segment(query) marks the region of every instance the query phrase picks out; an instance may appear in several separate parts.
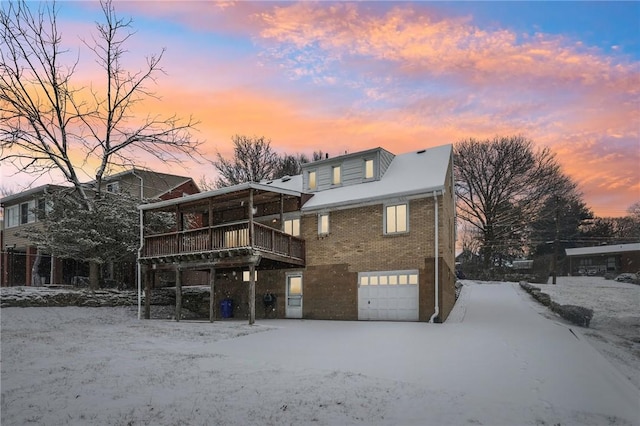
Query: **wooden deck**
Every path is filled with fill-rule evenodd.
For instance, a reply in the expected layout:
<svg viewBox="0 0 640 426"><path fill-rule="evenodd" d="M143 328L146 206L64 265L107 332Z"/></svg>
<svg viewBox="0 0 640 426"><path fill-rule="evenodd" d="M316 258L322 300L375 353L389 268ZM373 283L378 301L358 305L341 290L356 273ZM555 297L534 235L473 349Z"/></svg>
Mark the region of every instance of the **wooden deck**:
<svg viewBox="0 0 640 426"><path fill-rule="evenodd" d="M305 241L276 229L254 222L252 229L250 221L243 221L234 223L155 235L145 236L143 250L140 260L144 263L157 263L175 261L187 261L191 258L207 259L220 258L228 258L241 255L258 254L272 259L303 266L305 259Z"/></svg>

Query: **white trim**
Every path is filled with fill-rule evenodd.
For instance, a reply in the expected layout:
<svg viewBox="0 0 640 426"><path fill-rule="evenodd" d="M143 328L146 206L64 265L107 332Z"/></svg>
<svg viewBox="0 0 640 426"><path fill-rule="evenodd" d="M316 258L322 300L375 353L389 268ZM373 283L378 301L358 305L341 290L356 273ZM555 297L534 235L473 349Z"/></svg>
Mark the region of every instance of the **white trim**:
<svg viewBox="0 0 640 426"><path fill-rule="evenodd" d="M285 275L285 318L302 318L303 316L304 285L304 281L303 274L300 270L296 272L287 272ZM291 278L295 278L300 277L300 294L299 298L300 306L289 306L289 283Z"/></svg>
<svg viewBox="0 0 640 426"><path fill-rule="evenodd" d="M410 231L410 220L409 203L405 201L406 202L391 203L387 203L383 204L383 235L397 235L408 234ZM388 212L387 212L389 208L394 207L396 208L394 214L396 214L395 226L397 227L398 223L397 214L397 207L405 205L405 230L399 231L395 231L389 232L387 224Z"/></svg>
<svg viewBox="0 0 640 426"><path fill-rule="evenodd" d="M329 212L323 212L325 213L320 213L317 215L318 225L318 235L322 236L327 235L330 233L330 217ZM323 223L322 221L323 217L326 217L326 230L323 229Z"/></svg>

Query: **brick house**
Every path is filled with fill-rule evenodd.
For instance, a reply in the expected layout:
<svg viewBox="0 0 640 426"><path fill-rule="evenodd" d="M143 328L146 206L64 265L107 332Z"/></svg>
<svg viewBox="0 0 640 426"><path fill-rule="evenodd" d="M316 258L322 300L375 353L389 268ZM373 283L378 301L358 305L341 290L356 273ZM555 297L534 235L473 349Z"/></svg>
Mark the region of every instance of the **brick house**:
<svg viewBox="0 0 640 426"><path fill-rule="evenodd" d="M447 145L396 156L382 148L378 148L304 164L300 175L269 181L243 184L173 200L139 206L146 220L158 213L175 215L175 226L161 233L145 235L143 251L139 260L143 268L146 290L163 285L176 286L177 311L181 310L183 285L210 285L210 320L221 316L216 302L232 298L235 317L274 317L355 320L444 321L455 303L455 218L452 147ZM266 294L275 296L276 304L262 298Z"/></svg>
<svg viewBox="0 0 640 426"><path fill-rule="evenodd" d="M569 271L570 275L604 275L608 273L624 273L622 272L636 273L640 271L640 243L632 243L628 244L618 244L565 249L569 262Z"/></svg>
<svg viewBox="0 0 640 426"><path fill-rule="evenodd" d="M0 230L2 254L0 258L0 282L2 286L25 286L43 284L72 284L74 277L88 276L87 264L69 259L51 258L49 254L39 252L27 239L18 235L26 227L39 226L38 220L34 211L35 207L42 208L46 194L55 191L69 189L69 187L56 185L43 185L0 199L0 206L3 210L4 220ZM102 184L104 190L111 192L127 192L138 198L157 200L164 200L200 192L192 178L136 169L132 169L105 178ZM125 270L121 272L132 287L135 280L135 263L123 266ZM37 277L33 274L35 262L39 262ZM107 274L114 275L113 264ZM90 187L94 182L86 184Z"/></svg>

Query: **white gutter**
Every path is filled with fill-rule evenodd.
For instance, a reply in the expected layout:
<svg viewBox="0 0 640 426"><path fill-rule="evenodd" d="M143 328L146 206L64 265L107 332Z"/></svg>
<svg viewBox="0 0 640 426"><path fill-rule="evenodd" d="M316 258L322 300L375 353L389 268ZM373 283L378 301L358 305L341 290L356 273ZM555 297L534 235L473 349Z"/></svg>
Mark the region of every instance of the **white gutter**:
<svg viewBox="0 0 640 426"><path fill-rule="evenodd" d="M138 250L138 256L136 264L137 274L137 291L138 295L137 299L138 303L138 320L141 320L142 300L141 292L142 290L142 275L140 263L140 260L144 243L143 220L144 214L143 210L139 210L139 232L140 244ZM144 200L144 182L143 178L135 173L135 167L132 171L132 174L137 177L140 181L140 202L142 203ZM148 295L145 297L149 297Z"/></svg>
<svg viewBox="0 0 640 426"><path fill-rule="evenodd" d="M438 205L437 192L435 191L433 192L434 202L434 214L435 218L434 220L435 224L434 239L434 276L435 298L435 305L434 312L429 321L429 323L433 323L435 319L439 314L439 265L438 267L439 260L438 221Z"/></svg>

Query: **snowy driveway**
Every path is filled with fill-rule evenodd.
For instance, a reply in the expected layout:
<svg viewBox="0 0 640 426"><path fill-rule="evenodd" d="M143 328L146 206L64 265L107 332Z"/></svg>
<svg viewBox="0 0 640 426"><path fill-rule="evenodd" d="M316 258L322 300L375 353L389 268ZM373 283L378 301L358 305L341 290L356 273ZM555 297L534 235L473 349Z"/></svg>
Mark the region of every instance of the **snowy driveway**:
<svg viewBox="0 0 640 426"><path fill-rule="evenodd" d="M433 392L425 402L413 397L408 401L398 400L395 412L387 414L387 420L419 424L421 419L437 419L453 425L460 421L476 420L484 424L509 424L553 422L575 424L640 424L640 392L586 341L579 328L546 319L537 312L531 300L513 284L468 285L450 320L441 326L419 323L308 321L300 320L280 320L263 322L279 329L221 343L214 348L217 353L248 361L255 365L278 365L306 369L349 372L382 379L411 383Z"/></svg>

